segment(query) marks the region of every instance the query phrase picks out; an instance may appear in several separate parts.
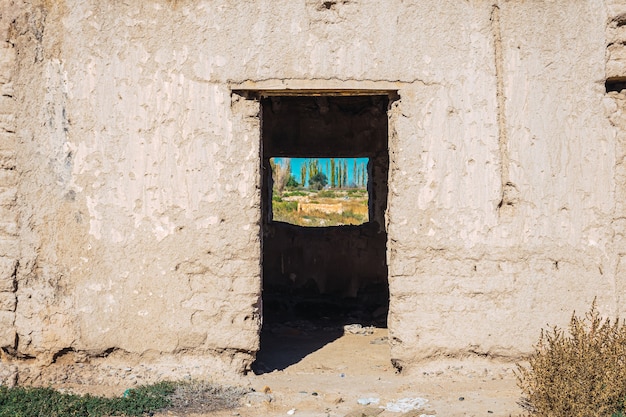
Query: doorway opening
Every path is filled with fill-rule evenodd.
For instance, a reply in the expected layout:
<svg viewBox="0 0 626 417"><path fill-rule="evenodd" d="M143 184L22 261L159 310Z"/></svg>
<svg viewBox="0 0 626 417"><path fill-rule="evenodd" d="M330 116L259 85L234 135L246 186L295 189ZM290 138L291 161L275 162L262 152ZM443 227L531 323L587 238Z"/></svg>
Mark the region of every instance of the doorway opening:
<svg viewBox="0 0 626 417"><path fill-rule="evenodd" d="M286 367L342 335L345 326L386 328L389 297L386 256L387 234L385 228L385 213L387 205L389 159L387 114L390 98L388 94L354 95L313 94L309 95L272 95L261 97L262 247L263 323L260 352L257 356L256 373L265 372ZM275 345L270 342L283 334L317 334L314 345L308 344L303 351L282 357L282 362L267 363ZM345 222L333 212L357 203L350 195L359 196L359 205L365 203L364 215L359 222ZM322 220L289 221L277 215L277 206L294 208L302 218L315 211ZM292 186L290 192L284 192L290 176ZM284 349L284 338L278 341ZM330 217L337 220L325 224Z"/></svg>

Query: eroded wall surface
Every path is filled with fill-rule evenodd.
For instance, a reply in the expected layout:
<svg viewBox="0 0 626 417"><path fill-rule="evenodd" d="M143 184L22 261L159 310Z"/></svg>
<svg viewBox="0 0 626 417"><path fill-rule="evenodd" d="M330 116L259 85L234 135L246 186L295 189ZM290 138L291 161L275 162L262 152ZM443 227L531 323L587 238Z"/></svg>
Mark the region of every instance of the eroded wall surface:
<svg viewBox="0 0 626 417"><path fill-rule="evenodd" d="M595 296L605 314L622 314L623 284L616 245L616 191L621 181L616 175L616 130L607 122L604 90L607 10L597 2L500 2L496 4L474 4L463 24L453 25L454 39L463 39L454 55L465 63L443 71L438 81L406 92L392 115L396 129L392 145L389 213L390 263L392 353L400 367L428 357L478 355L512 358L528 352L543 326L566 324L573 311L586 312Z"/></svg>
<svg viewBox="0 0 626 417"><path fill-rule="evenodd" d="M144 368L146 374L197 372L213 369L246 370L257 351L260 320L260 171L258 102L232 93L232 88L255 87L394 89L400 97L389 110L389 193L387 215L391 356L399 368L429 357L484 355L514 359L529 351L542 325L566 323L573 309L584 311L596 296L602 312L623 314L623 179L624 100L620 93L605 94L605 77L624 76L619 43L610 44L609 36L622 37L624 7L615 1L420 1L253 1L165 0L122 2L95 0L4 2L1 7L0 100L0 339L4 361L15 365L110 361L164 364L162 368ZM45 378L41 371L20 372L23 382Z"/></svg>
<svg viewBox="0 0 626 417"><path fill-rule="evenodd" d="M159 364L169 373L171 365L205 376L208 370L230 369L241 372L249 366L258 347L259 307L259 188L258 103L233 96L224 82L213 81L204 60L184 45L197 45L198 32L189 30L187 39L178 45L170 44L172 29L184 24L159 13L174 13L183 18L183 9L173 9L168 2L137 4L123 11L117 4L52 2L25 5L13 23L15 48L19 55L13 82L18 105L15 116L17 125L19 177L18 191L20 252L17 273L17 306L13 329L18 340L2 339L7 358L19 363L48 364L96 359ZM20 380L38 380L35 371L20 374ZM168 21L169 30L153 19Z"/></svg>
<svg viewBox="0 0 626 417"><path fill-rule="evenodd" d="M17 56L15 45L12 40L14 34L11 23L20 12L21 2L14 2L11 9L7 7L0 9L0 165L0 346L14 346L16 341L15 315L16 307L16 272L19 262L18 221L19 217L19 210L16 203L17 194L18 172L16 168L16 155L18 140L16 133L16 115L18 108L14 90L14 83L16 71ZM17 374L14 366L0 367L0 382L15 383Z"/></svg>

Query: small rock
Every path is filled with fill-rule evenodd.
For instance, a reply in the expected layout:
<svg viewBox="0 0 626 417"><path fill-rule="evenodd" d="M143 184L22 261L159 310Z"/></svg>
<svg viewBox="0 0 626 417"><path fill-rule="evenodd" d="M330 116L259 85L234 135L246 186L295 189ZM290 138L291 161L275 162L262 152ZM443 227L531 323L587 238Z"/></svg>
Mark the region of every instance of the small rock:
<svg viewBox="0 0 626 417"><path fill-rule="evenodd" d="M362 331L362 325L360 324L351 324L349 325L345 325L344 328L344 332L353 333L351 334L356 334L361 331Z"/></svg>
<svg viewBox="0 0 626 417"><path fill-rule="evenodd" d="M403 398L399 400L392 402L388 402L385 407L385 410L392 412L400 412L405 413L412 410L416 410L422 408L427 404L428 400L418 397L413 398Z"/></svg>
<svg viewBox="0 0 626 417"><path fill-rule="evenodd" d="M344 333L348 333L360 335L369 335L374 333L374 329L373 326L364 327L360 324L350 324L344 326Z"/></svg>
<svg viewBox="0 0 626 417"><path fill-rule="evenodd" d="M460 401L464 401L465 398L463 397L459 397L458 400Z"/></svg>
<svg viewBox="0 0 626 417"><path fill-rule="evenodd" d="M369 397L367 398L359 398L357 401L358 404L366 406L367 405L374 404L378 404L380 401L380 399L375 397Z"/></svg>

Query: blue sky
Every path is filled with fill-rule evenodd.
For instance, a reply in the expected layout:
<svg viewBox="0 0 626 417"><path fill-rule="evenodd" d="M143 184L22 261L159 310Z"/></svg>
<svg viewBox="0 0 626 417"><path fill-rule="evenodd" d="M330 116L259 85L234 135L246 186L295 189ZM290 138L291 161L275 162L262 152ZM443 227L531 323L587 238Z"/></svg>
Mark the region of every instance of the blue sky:
<svg viewBox="0 0 626 417"><path fill-rule="evenodd" d="M331 176L329 171L330 161L331 158L289 158L291 166L291 173L299 183L301 180L301 166L307 161L315 159L319 161L320 169L327 177L329 181ZM356 159L357 166L362 164L367 168L368 158L334 158L336 163L347 161L348 173L348 185L355 183L354 176L354 163ZM283 165L286 158L271 158L277 164ZM367 175L366 180L367 182Z"/></svg>

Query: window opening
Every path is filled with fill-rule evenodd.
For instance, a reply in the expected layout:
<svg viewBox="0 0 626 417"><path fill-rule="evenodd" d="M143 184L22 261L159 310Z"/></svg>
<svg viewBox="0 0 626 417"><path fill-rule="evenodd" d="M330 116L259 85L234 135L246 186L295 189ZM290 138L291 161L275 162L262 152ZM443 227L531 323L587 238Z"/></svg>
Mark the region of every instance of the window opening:
<svg viewBox="0 0 626 417"><path fill-rule="evenodd" d="M302 158L276 157L270 159L272 179L272 220L307 227L319 227L353 225L359 225L369 222L369 196L367 188L368 178L367 170L369 158Z"/></svg>

